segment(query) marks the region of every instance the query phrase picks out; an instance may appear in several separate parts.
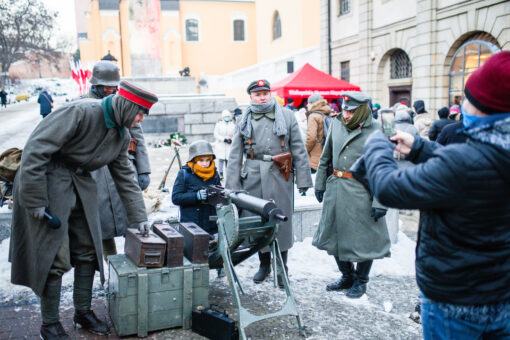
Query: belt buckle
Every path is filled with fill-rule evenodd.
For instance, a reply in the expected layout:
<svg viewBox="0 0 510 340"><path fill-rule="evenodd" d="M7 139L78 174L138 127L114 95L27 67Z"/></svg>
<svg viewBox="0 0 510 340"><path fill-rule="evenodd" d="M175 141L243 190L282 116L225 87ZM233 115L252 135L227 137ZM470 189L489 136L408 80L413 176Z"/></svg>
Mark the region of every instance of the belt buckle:
<svg viewBox="0 0 510 340"><path fill-rule="evenodd" d="M271 161L272 161L272 157L273 156L264 154L262 158L263 158L263 160L268 162Z"/></svg>
<svg viewBox="0 0 510 340"><path fill-rule="evenodd" d="M336 176L340 178L344 177L343 176L343 172L342 171L338 171L337 169L337 173Z"/></svg>

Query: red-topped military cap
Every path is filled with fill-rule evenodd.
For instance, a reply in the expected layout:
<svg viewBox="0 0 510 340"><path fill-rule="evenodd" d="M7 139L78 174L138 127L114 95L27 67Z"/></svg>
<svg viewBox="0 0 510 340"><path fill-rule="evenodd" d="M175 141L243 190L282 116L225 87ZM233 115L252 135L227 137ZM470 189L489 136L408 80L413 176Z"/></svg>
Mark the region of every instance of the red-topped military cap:
<svg viewBox="0 0 510 340"><path fill-rule="evenodd" d="M117 94L122 97L149 110L152 106L152 105L158 101L158 97L154 94L140 87L141 86L134 85L124 80L119 83L119 89Z"/></svg>
<svg viewBox="0 0 510 340"><path fill-rule="evenodd" d="M270 84L267 80L263 79L259 79L261 80L256 80L250 83L248 87L247 88L247 93L250 94L253 92L264 91L271 91Z"/></svg>

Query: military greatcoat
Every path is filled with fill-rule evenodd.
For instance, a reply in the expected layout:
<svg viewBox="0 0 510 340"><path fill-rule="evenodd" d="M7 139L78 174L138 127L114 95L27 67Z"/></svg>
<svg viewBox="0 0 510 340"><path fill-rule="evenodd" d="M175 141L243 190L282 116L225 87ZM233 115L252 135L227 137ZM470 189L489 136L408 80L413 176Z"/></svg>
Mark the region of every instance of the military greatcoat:
<svg viewBox="0 0 510 340"><path fill-rule="evenodd" d="M117 191L115 184L107 166L105 166L91 173L97 183L99 215L101 224L102 234L103 240L111 239L117 236L124 236L129 224L127 217L125 208ZM146 146L142 128L140 124L137 124L133 127L128 129L131 137L137 140L136 151L134 155L129 154L129 157L135 170L135 180L137 180L136 174L148 174L151 172L148 153ZM91 91L86 95L78 99L90 98L101 99Z"/></svg>
<svg viewBox="0 0 510 340"><path fill-rule="evenodd" d="M288 218L287 222L280 223L277 238L281 251L285 251L291 248L293 244L292 217L294 200L293 196L294 178L298 188L308 188L313 187L307 153L301 135L298 124L292 111L282 108L288 134L283 136L284 146L282 150L281 142L282 138L273 133L274 120L264 117L257 120L251 119L252 129L251 140L254 154L261 155L275 155L289 150L292 154L294 171L287 182L274 163L255 159L245 159L245 150L249 149L248 141L239 131L235 132L228 161L226 185L227 189L241 189L246 190L248 194L268 200L272 199ZM262 252L268 252L270 248L266 247ZM243 167L243 157L245 162Z"/></svg>
<svg viewBox="0 0 510 340"><path fill-rule="evenodd" d="M341 261L361 262L390 256L390 241L386 224L385 218L380 218L376 223L370 215L372 208L385 208L376 201L359 181L353 178L342 178L331 175L327 177L327 166L332 161L333 168L342 171L348 171L355 161L362 155L365 142L371 133L381 128L379 123L370 116L362 123L362 127L351 131L342 124L340 115L333 119L320 160L316 176L315 189L325 191L321 218L318 229L313 237L313 245L320 249L325 250L331 255L338 256Z"/></svg>
<svg viewBox="0 0 510 340"><path fill-rule="evenodd" d="M104 281L102 256L101 232L99 224L96 183L89 173L107 164L127 212L130 223L139 223L147 220L142 194L134 178L134 171L129 162L127 150L130 138L125 127L123 136L114 128L106 128L103 110L99 101L91 99L86 99L59 108L39 123L29 138L24 149L20 168L15 179L14 204L9 258L12 263L11 276L12 283L28 286L38 295L42 294L50 269L64 237L68 232L68 222L73 202L80 199L94 245L102 281ZM45 207L63 223L59 229L50 229L45 220L37 220L29 212L30 208ZM138 110L132 109L122 113L114 112L115 119L121 126L133 120Z"/></svg>

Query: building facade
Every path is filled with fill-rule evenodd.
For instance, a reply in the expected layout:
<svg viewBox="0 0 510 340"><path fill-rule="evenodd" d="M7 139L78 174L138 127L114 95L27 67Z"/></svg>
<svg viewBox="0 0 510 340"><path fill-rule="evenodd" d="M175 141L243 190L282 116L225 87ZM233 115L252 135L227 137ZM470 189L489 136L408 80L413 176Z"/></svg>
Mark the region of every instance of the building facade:
<svg viewBox="0 0 510 340"><path fill-rule="evenodd" d="M123 76L133 77L170 76L179 75L179 71L189 66L191 76L198 78L202 74L221 74L254 64L257 60L255 0L233 0L229 1L195 0L74 0L81 4L76 6L77 10L84 8L82 2L88 2L87 11L83 14L77 13L77 17L86 16L86 31L79 27L77 32L82 63L95 63L109 53L114 56Z"/></svg>
<svg viewBox="0 0 510 340"><path fill-rule="evenodd" d="M429 111L435 113L438 108L460 102L466 78L490 56L498 51L510 49L510 1L493 0L469 1L447 0L321 0L321 69L329 70L332 75L358 85L384 107L403 101L409 104L418 99L424 100Z"/></svg>

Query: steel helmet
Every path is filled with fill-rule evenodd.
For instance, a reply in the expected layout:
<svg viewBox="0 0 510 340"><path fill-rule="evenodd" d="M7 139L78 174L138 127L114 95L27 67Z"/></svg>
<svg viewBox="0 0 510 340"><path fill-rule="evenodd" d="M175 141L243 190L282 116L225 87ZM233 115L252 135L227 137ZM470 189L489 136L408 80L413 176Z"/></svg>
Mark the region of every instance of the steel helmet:
<svg viewBox="0 0 510 340"><path fill-rule="evenodd" d="M189 153L188 162L192 162L195 157L199 156L212 155L214 160L216 158L213 151L212 145L208 142L204 140L199 140L192 143L189 148Z"/></svg>
<svg viewBox="0 0 510 340"><path fill-rule="evenodd" d="M93 66L92 76L89 81L92 85L114 86L118 86L120 79L120 72L118 67L114 63L107 61L99 61Z"/></svg>

